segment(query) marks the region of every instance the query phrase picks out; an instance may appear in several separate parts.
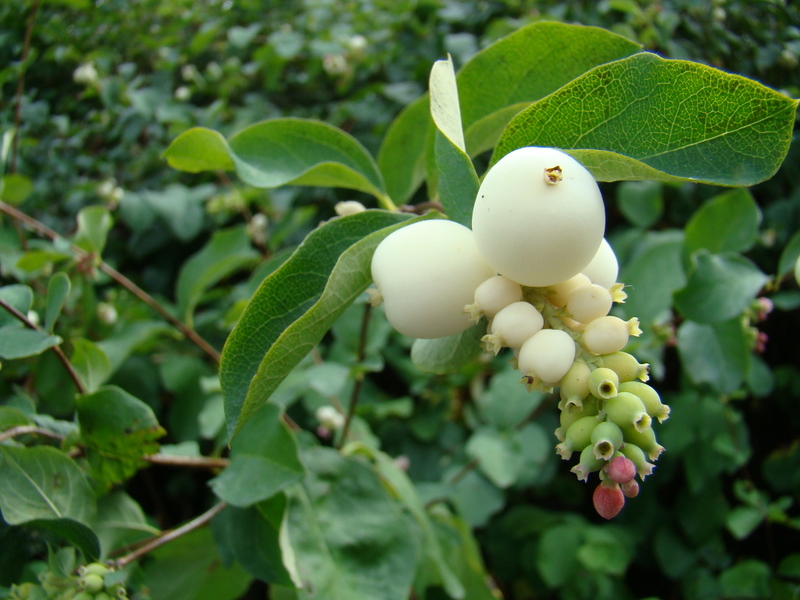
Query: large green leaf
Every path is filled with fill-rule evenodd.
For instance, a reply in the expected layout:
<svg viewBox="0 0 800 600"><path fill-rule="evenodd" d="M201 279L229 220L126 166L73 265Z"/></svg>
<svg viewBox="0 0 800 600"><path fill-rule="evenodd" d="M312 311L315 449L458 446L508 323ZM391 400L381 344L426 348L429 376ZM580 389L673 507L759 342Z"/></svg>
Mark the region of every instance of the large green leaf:
<svg viewBox="0 0 800 600"><path fill-rule="evenodd" d="M75 401L82 442L85 446L93 480L98 489L107 490L114 484L122 482L147 464L141 457L158 452L157 440L165 434L151 409L148 405L119 388L109 386L90 394L79 396Z"/></svg>
<svg viewBox="0 0 800 600"><path fill-rule="evenodd" d="M526 146L558 147L567 151L591 171L598 180L654 179L668 181L691 181L734 186L747 186L766 180L776 172L788 150L794 125L797 102L754 81L693 62L663 59L651 53L641 53L595 68L529 107L515 117L502 134L492 157L493 163L514 149Z"/></svg>
<svg viewBox="0 0 800 600"><path fill-rule="evenodd" d="M744 380L748 368L750 343L739 316L732 319L719 323L703 324L692 321L685 321L679 327L677 333L677 348L689 378L697 385L706 384L724 394L730 394L737 390Z"/></svg>
<svg viewBox="0 0 800 600"><path fill-rule="evenodd" d="M215 543L210 528L200 528L179 537L149 553L147 562L143 568L151 597L163 600L234 600L241 597L249 587L251 579L243 568L237 563L223 565L219 550Z"/></svg>
<svg viewBox="0 0 800 600"><path fill-rule="evenodd" d="M285 529L284 518L286 507L286 496L281 493L268 500L247 508L229 507L212 521L214 535L218 545L229 553L254 577L272 584L292 586L293 582L289 573L284 565L281 547L281 532Z"/></svg>
<svg viewBox="0 0 800 600"><path fill-rule="evenodd" d="M371 210L330 221L313 231L283 265L264 280L251 300L224 346L220 368L220 375L229 434L233 435L268 398L280 382L319 341L338 316L371 283L370 262L376 245L396 227L408 222L409 215Z"/></svg>
<svg viewBox="0 0 800 600"><path fill-rule="evenodd" d="M37 355L52 347L59 345L63 341L60 337L48 334L43 331L25 328L22 324L15 323L0 327L0 359L15 359Z"/></svg>
<svg viewBox="0 0 800 600"><path fill-rule="evenodd" d="M25 524L50 530L80 548L90 557L96 557L99 553L99 542L90 528L96 513L96 503L93 491L77 464L64 453L52 447L23 448L0 446L0 511L5 522L11 525Z"/></svg>
<svg viewBox="0 0 800 600"><path fill-rule="evenodd" d="M289 489L287 493L289 501L287 520L288 537L296 559L296 566L302 587L298 592L298 600L407 600L421 551L419 533L415 524L392 498L375 471L358 459L342 457L338 452L328 448L312 448L305 453L303 459L309 474L302 484Z"/></svg>
<svg viewBox="0 0 800 600"><path fill-rule="evenodd" d="M255 187L272 188L289 184L348 188L372 194L382 201L386 199L382 177L372 156L357 140L340 129L319 121L294 118L284 118L265 121L248 127L227 140L216 132L202 128L192 128L176 138L163 154L173 168L191 172L235 169L242 181Z"/></svg>
<svg viewBox="0 0 800 600"><path fill-rule="evenodd" d="M298 457L297 444L292 434L282 420L282 409L275 405L267 403L261 406L242 427L238 435L231 445L231 463L221 474L211 480L209 484L216 494L231 505L244 508L270 498L280 491L300 480L305 473Z"/></svg>
<svg viewBox="0 0 800 600"><path fill-rule="evenodd" d="M185 322L191 326L194 309L202 299L204 293L218 282L234 273L255 263L260 255L252 246L244 226L219 230L214 233L206 245L184 263L178 276L176 287L176 293L179 310Z"/></svg>
<svg viewBox="0 0 800 600"><path fill-rule="evenodd" d="M752 262L740 255L721 255L711 254L704 250L700 250L695 254L696 265L689 277L686 286L674 294L675 307L687 318L695 321L707 323L724 321L740 314L756 296L768 279Z"/></svg>
<svg viewBox="0 0 800 600"><path fill-rule="evenodd" d="M492 147L509 121L523 108L551 93L593 67L628 56L640 50L640 45L604 29L552 22L537 22L520 29L479 52L466 63L457 76L467 155L474 156ZM379 151L378 160L390 196L398 203L407 201L425 177L427 153L432 151L429 135L432 124L429 99L427 94L405 109L392 124Z"/></svg>
<svg viewBox="0 0 800 600"><path fill-rule="evenodd" d="M714 254L729 252L745 252L752 248L758 237L758 229L761 219L761 213L748 189L738 188L723 192L704 203L694 214L685 227L685 249L684 255L688 257L697 250L705 249Z"/></svg>
<svg viewBox="0 0 800 600"><path fill-rule="evenodd" d="M481 321L459 334L442 338L422 339L414 340L411 351L411 358L414 364L421 370L433 373L442 374L455 372L478 357L481 353L480 340L486 332L487 326L485 319Z"/></svg>

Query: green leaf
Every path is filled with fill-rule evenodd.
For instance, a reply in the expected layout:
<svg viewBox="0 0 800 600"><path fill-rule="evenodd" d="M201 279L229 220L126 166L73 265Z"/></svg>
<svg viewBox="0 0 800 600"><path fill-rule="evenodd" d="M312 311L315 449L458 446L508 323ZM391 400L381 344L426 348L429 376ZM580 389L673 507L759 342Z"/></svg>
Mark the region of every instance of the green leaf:
<svg viewBox="0 0 800 600"><path fill-rule="evenodd" d="M0 287L0 298L15 309L21 314L26 315L31 309L33 301L33 290L28 286L20 284L14 284ZM10 324L20 324L17 318L3 308L0 308L0 326L4 326Z"/></svg>
<svg viewBox="0 0 800 600"><path fill-rule="evenodd" d="M298 574L302 586L298 593L298 599L331 600L406 600L417 568L421 550L418 530L415 524L392 498L374 471L357 459L341 457L336 451L326 448L311 448L304 454L303 461L309 473L303 483L286 491L289 500L287 520L288 537L295 555Z"/></svg>
<svg viewBox="0 0 800 600"><path fill-rule="evenodd" d="M93 393L80 396L76 399L76 408L80 429L81 440L84 445L94 484L101 490L107 490L116 483L121 483L147 464L141 457L158 452L157 440L165 434L164 430L160 427L152 410L148 405L119 388L108 386Z"/></svg>
<svg viewBox="0 0 800 600"><path fill-rule="evenodd" d="M252 246L244 226L222 229L214 233L206 245L184 263L178 276L176 291L178 307L185 322L191 326L195 307L200 303L205 292L222 280L236 272L251 266L257 262L260 255Z"/></svg>
<svg viewBox="0 0 800 600"><path fill-rule="evenodd" d="M545 397L543 393L536 391L529 392L521 381L522 377L517 369L508 368L491 376L487 389L475 399L482 419L497 428L503 430L516 429L541 403Z"/></svg>
<svg viewBox="0 0 800 600"><path fill-rule="evenodd" d="M714 254L730 252L745 252L753 247L758 237L758 229L761 219L761 214L749 190L739 188L727 191L712 198L702 205L694 214L685 228L685 257L691 256L696 250L705 249Z"/></svg>
<svg viewBox="0 0 800 600"><path fill-rule="evenodd" d="M226 549L253 577L271 584L293 586L293 581L283 562L280 536L284 526L284 518L287 500L283 494L277 494L269 500L247 508L229 507L214 519L212 523L215 538L219 546Z"/></svg>
<svg viewBox="0 0 800 600"><path fill-rule="evenodd" d="M617 187L617 203L620 210L627 220L633 225L642 229L647 229L656 223L661 217L663 210L662 184L656 181L642 180L644 181L624 181Z"/></svg>
<svg viewBox="0 0 800 600"><path fill-rule="evenodd" d="M677 333L677 346L681 361L689 378L697 385L706 384L724 394L732 394L742 384L748 366L749 342L739 317L727 321L710 324L703 324L692 321L684 321L679 327Z"/></svg>
<svg viewBox="0 0 800 600"><path fill-rule="evenodd" d="M96 511L95 497L90 486L77 464L61 451L51 447L18 448L0 445L0 511L5 522L11 525L26 525L47 529L79 547L90 557L96 557L99 553L99 542L89 527L94 519Z"/></svg>
<svg viewBox="0 0 800 600"><path fill-rule="evenodd" d="M583 543L583 527L575 524L564 524L547 529L541 536L536 557L536 566L541 576L547 585L552 588L559 587L575 576L579 569L578 552Z"/></svg>
<svg viewBox="0 0 800 600"><path fill-rule="evenodd" d="M126 493L120 490L116 490L98 500L97 513L94 529L99 539L101 550L101 557L107 557L111 551L126 545L158 534L159 530L148 523L147 517L139 504Z"/></svg>
<svg viewBox="0 0 800 600"><path fill-rule="evenodd" d="M160 600L234 600L241 597L250 585L251 579L243 568L237 563L225 567L209 528L200 528L179 537L149 553L148 560L143 567L149 593Z"/></svg>
<svg viewBox="0 0 800 600"><path fill-rule="evenodd" d="M329 221L312 232L285 263L262 282L225 344L220 365L220 380L225 401L226 419L231 437L268 398L280 382L316 344L339 315L371 283L370 262L376 245L396 227L408 222L409 215L370 210Z"/></svg>
<svg viewBox="0 0 800 600"><path fill-rule="evenodd" d="M438 179L439 199L449 218L466 226L470 226L471 222L472 207L479 188L479 181L473 165L466 153L460 114L458 92L452 59L435 61L430 76L430 99L432 119L437 128L434 150Z"/></svg>
<svg viewBox="0 0 800 600"><path fill-rule="evenodd" d="M268 499L277 493L300 480L304 475L304 469L298 457L297 444L294 437L282 420L282 412L280 407L268 403L262 405L241 428L238 435L231 445L231 464L209 483L212 489L221 499L234 506L243 508Z"/></svg>
<svg viewBox="0 0 800 600"><path fill-rule="evenodd" d="M501 432L489 427L481 427L475 431L468 441L466 447L466 451L469 456L477 461L484 475L496 485L501 488L506 488L515 483L523 467L523 457L516 446L510 434L506 432Z"/></svg>
<svg viewBox="0 0 800 600"><path fill-rule="evenodd" d="M9 360L38 355L48 349L58 345L63 341L60 337L47 334L41 331L26 328L21 325L12 324L0 327L0 358Z"/></svg>
<svg viewBox="0 0 800 600"><path fill-rule="evenodd" d="M78 374L84 386L85 392L94 393L107 379L111 373L111 364L105 353L97 344L83 338L72 338L71 343L73 351L70 361Z"/></svg>
<svg viewBox="0 0 800 600"><path fill-rule="evenodd" d="M203 203L216 193L216 186L209 184L196 186L191 188L180 184L171 184L158 191L146 191L141 194L141 201L162 219L176 237L185 242L193 239L199 234L203 227L206 215Z"/></svg>
<svg viewBox="0 0 800 600"><path fill-rule="evenodd" d="M235 169L242 181L257 188L271 188L287 185L303 185L348 188L372 194L381 200L386 196L381 175L374 160L366 149L352 136L328 124L319 121L291 118L264 121L246 128L227 141L218 133L202 128L192 128L176 138L163 154L172 168L193 172Z"/></svg>
<svg viewBox="0 0 800 600"><path fill-rule="evenodd" d="M768 179L776 172L788 150L794 124L797 102L754 81L693 62L663 59L651 53L640 53L593 69L517 115L502 134L492 157L492 164L514 149L525 146L544 146L564 149L590 170L598 180L651 179L666 181L690 181L733 186L748 186Z"/></svg>
<svg viewBox="0 0 800 600"><path fill-rule="evenodd" d="M640 50L641 46L623 37L600 28L541 21L523 27L479 52L466 63L457 76L466 149L468 156L475 156L493 147L503 129L516 114L531 103L544 97L595 66L630 55ZM429 99L427 95L407 107L390 126L379 151L378 160L390 196L398 203L407 201L425 178L429 136L432 125Z"/></svg>
<svg viewBox="0 0 800 600"><path fill-rule="evenodd" d="M66 298L69 293L71 286L69 278L64 272L58 272L51 277L48 283L45 312L44 329L47 333L52 333L55 324L61 312Z"/></svg>
<svg viewBox="0 0 800 600"><path fill-rule="evenodd" d="M793 272L796 263L800 255L800 231L797 231L788 242L781 253L777 275L781 277L785 276Z"/></svg>
<svg viewBox="0 0 800 600"><path fill-rule="evenodd" d="M78 229L75 236L75 244L86 251L101 254L105 246L107 240L108 234L113 226L113 219L108 208L104 206L89 206L80 210L77 216Z"/></svg>
<svg viewBox="0 0 800 600"><path fill-rule="evenodd" d="M398 499L409 511L416 521L422 533L422 547L423 555L419 566L428 574L422 583L418 574L415 585L418 595L424 596L424 590L430 585L440 585L453 598L463 598L465 593L464 587L455 575L443 556L443 549L436 535L436 529L421 500L413 483L405 472L401 470L389 456L381 452L363 448L375 461L380 475Z"/></svg>
<svg viewBox="0 0 800 600"><path fill-rule="evenodd" d="M171 167L183 171L194 173L218 170L228 171L236 168L235 162L231 156L229 147L224 137L219 132L200 127L196 127L188 130L176 138L165 151L162 155Z"/></svg>
<svg viewBox="0 0 800 600"><path fill-rule="evenodd" d="M486 321L480 321L461 333L443 338L419 339L414 340L411 351L411 358L416 367L423 371L440 374L451 373L457 371L477 358L481 353L480 340L486 332Z"/></svg>
<svg viewBox="0 0 800 600"><path fill-rule="evenodd" d="M686 278L681 260L681 256L684 240L683 231L667 230L666 231L648 232L634 250L634 256L622 267L619 280L626 284L626 302L618 307L627 318L636 317L645 325L656 320L672 307L672 292L685 286Z"/></svg>
<svg viewBox="0 0 800 600"><path fill-rule="evenodd" d="M12 173L3 176L0 182L0 196L4 202L13 206L17 206L26 200L33 191L33 183L30 178L24 175L16 173Z"/></svg>
<svg viewBox="0 0 800 600"><path fill-rule="evenodd" d="M675 307L688 319L704 323L721 322L740 314L756 296L768 279L750 260L738 255L716 255L700 249L695 256L696 265L687 282L686 286L674 294Z"/></svg>
<svg viewBox="0 0 800 600"><path fill-rule="evenodd" d="M20 409L9 406L0 406L0 432L5 431L14 427L30 425L33 423Z"/></svg>
<svg viewBox="0 0 800 600"><path fill-rule="evenodd" d="M773 597L770 582L772 575L772 570L766 563L753 559L744 559L722 573L719 578L722 596L731 598L756 600Z"/></svg>

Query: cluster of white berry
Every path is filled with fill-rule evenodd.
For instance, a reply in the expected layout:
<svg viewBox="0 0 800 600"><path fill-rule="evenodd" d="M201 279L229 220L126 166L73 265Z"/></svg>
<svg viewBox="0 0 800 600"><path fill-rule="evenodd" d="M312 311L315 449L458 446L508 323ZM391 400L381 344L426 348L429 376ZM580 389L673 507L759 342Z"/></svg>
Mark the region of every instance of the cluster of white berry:
<svg viewBox="0 0 800 600"><path fill-rule="evenodd" d="M572 472L586 482L591 472L599 472L601 480L593 499L600 516L611 518L621 510L626 498L638 494L637 473L642 480L653 468L652 463L664 449L657 443L652 427L653 418L663 422L670 413L648 381L648 367L623 350L630 337L641 334L636 317L626 321L609 314L614 303L624 301L623 284L617 282L618 266L615 254L604 238L605 212L599 187L590 172L567 154L551 148L524 147L505 156L485 175L474 205L471 229L454 222L443 220L422 221L394 231L376 249L372 262L372 275L389 321L400 333L417 338L437 338L458 334L485 317L488 327L482 341L487 351L496 353L510 347L524 383L531 389L559 390L560 427L556 430L558 454L567 461L577 451L581 457Z"/></svg>

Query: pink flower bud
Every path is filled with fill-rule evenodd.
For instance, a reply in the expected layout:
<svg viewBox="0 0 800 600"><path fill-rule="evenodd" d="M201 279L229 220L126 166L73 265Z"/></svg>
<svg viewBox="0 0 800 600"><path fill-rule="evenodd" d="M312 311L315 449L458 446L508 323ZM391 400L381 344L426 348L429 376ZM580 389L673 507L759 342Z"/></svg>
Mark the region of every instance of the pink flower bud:
<svg viewBox="0 0 800 600"><path fill-rule="evenodd" d="M629 498L633 498L637 496L639 492L639 486L638 482L633 479L625 483L621 484L621 489L624 495Z"/></svg>
<svg viewBox="0 0 800 600"><path fill-rule="evenodd" d="M606 466L604 470L609 479L624 486L634 478L637 472L636 466L633 461L623 455L618 455L611 459Z"/></svg>
<svg viewBox="0 0 800 600"><path fill-rule="evenodd" d="M593 503L595 508L599 515L605 519L611 519L617 515L623 507L625 502L625 497L619 485L609 480L604 480L598 485L593 494Z"/></svg>

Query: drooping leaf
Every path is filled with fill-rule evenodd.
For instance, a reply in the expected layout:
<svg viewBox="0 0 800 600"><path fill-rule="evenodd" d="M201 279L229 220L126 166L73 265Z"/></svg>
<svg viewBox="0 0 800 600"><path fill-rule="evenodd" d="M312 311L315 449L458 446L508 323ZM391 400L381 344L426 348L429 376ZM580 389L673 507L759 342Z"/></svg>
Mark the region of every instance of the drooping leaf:
<svg viewBox="0 0 800 600"><path fill-rule="evenodd" d="M695 256L696 264L688 279L686 286L674 294L675 306L686 318L705 323L725 321L741 313L756 296L768 279L752 262L740 255L716 255L700 249Z"/></svg>
<svg viewBox="0 0 800 600"><path fill-rule="evenodd" d="M470 227L472 208L479 186L478 176L470 159L466 153L459 104L458 90L452 60L448 59L435 62L430 75L430 98L432 119L437 129L434 150L438 183L437 189L440 201L450 219Z"/></svg>
<svg viewBox="0 0 800 600"><path fill-rule="evenodd" d="M544 97L595 66L625 57L639 51L641 46L623 37L600 28L541 21L523 27L479 52L464 65L457 77L467 155L474 156L489 149L495 144L503 129L516 114L531 103ZM407 201L425 178L428 153L433 151L429 137L432 126L429 97L425 95L408 107L393 121L384 139L378 155L378 161L390 196L398 203Z"/></svg>
<svg viewBox="0 0 800 600"><path fill-rule="evenodd" d="M104 206L89 206L80 210L77 216L78 229L75 238L75 244L88 252L102 253L107 240L108 234L113 226L113 219L108 208Z"/></svg>
<svg viewBox="0 0 800 600"><path fill-rule="evenodd" d="M29 286L20 284L14 284L0 287L0 298L23 315L26 315L31 309L33 301L33 291ZM0 326L4 326L10 324L19 324L20 322L13 314L0 307Z"/></svg>
<svg viewBox="0 0 800 600"><path fill-rule="evenodd" d="M697 250L705 249L714 254L729 252L746 252L755 244L758 234L758 229L761 218L760 211L749 191L741 187L719 194L702 205L694 214L685 227L685 256L687 257Z"/></svg>
<svg viewBox="0 0 800 600"><path fill-rule="evenodd" d="M287 526L288 537L294 551L301 587L298 591L298 600L405 600L408 596L420 555L419 532L415 524L392 498L375 472L359 460L344 457L330 448L311 448L304 454L303 461L309 473L303 483L287 490L288 503Z"/></svg>
<svg viewBox="0 0 800 600"><path fill-rule="evenodd" d="M237 562L227 566L222 564L222 559L209 528L200 528L179 537L149 553L144 569L149 591L153 598L164 600L234 600L241 597L250 585L251 579L243 568Z"/></svg>
<svg viewBox="0 0 800 600"><path fill-rule="evenodd" d="M371 282L370 267L371 256L378 243L396 227L408 222L409 215L370 210L325 223L310 234L289 260L264 280L251 300L225 345L220 366L220 380L224 397L228 432L232 436L261 404L265 403L279 383L322 337L335 319Z"/></svg>
<svg viewBox="0 0 800 600"><path fill-rule="evenodd" d="M465 331L445 338L422 339L416 339L412 345L411 358L414 364L421 370L437 374L450 373L456 371L477 358L481 352L480 340L486 332L486 321L480 321Z"/></svg>
<svg viewBox="0 0 800 600"><path fill-rule="evenodd" d="M69 293L71 286L69 278L64 272L57 272L51 278L48 283L44 323L44 330L48 333L52 333L54 325L60 314L66 298Z"/></svg>
<svg viewBox="0 0 800 600"><path fill-rule="evenodd" d="M305 470L299 460L296 440L283 421L281 408L274 404L266 403L257 409L240 429L239 433L231 445L231 463L222 473L210 481L209 485L218 496L233 506L244 508L268 499L287 487L302 479Z"/></svg>
<svg viewBox="0 0 800 600"><path fill-rule="evenodd" d="M206 245L184 263L178 276L176 287L177 304L184 321L191 326L194 309L200 302L205 292L226 277L255 263L260 256L252 246L244 226L222 229L214 233Z"/></svg>
<svg viewBox="0 0 800 600"><path fill-rule="evenodd" d="M60 337L46 334L45 332L26 328L20 324L11 324L0 327L0 359L15 359L38 355L52 347L56 346L63 341Z"/></svg>
<svg viewBox="0 0 800 600"><path fill-rule="evenodd" d="M214 535L218 545L224 548L254 577L274 585L292 586L293 582L291 576L284 565L281 547L281 531L284 527L284 518L286 507L286 499L284 494L280 493L268 500L247 508L229 507L212 521Z"/></svg>
<svg viewBox="0 0 800 600"><path fill-rule="evenodd" d="M372 194L381 200L386 196L381 175L371 155L357 140L343 131L323 122L296 118L285 118L261 122L242 130L227 141L216 132L202 128L192 128L176 138L163 154L171 167L191 172L210 170L236 170L238 176L247 184L261 188L272 188L284 185L304 185L348 188Z"/></svg>
<svg viewBox="0 0 800 600"><path fill-rule="evenodd" d="M651 53L639 54L597 67L519 113L504 131L494 151L492 163L516 148L530 145L556 147L565 150L590 170L598 180L653 179L665 181L691 181L734 186L752 185L770 178L780 165L788 150L794 124L797 102L754 81L693 62L663 59Z"/></svg>
<svg viewBox="0 0 800 600"><path fill-rule="evenodd" d="M742 383L748 366L749 342L740 319L736 317L720 323L704 324L693 321L684 321L679 327L677 333L677 346L682 364L690 365L686 371L689 378L697 385L706 384L724 394L730 394L737 390Z"/></svg>
<svg viewBox="0 0 800 600"><path fill-rule="evenodd" d="M70 361L78 374L84 386L85 391L89 393L95 392L107 379L111 373L111 364L105 353L98 345L91 341L83 338L72 338L71 343L73 351Z"/></svg>
<svg viewBox="0 0 800 600"><path fill-rule="evenodd" d="M147 464L141 457L158 452L158 439L166 433L160 426L152 410L148 405L119 388L109 386L92 393L80 396L75 401L80 430L81 440L85 447L93 481L99 490L107 490L114 484L122 482Z"/></svg>
<svg viewBox="0 0 800 600"><path fill-rule="evenodd" d="M96 557L99 553L99 542L90 528L96 513L96 503L93 491L77 464L63 452L51 447L43 446L28 448L0 446L0 511L4 520L11 525L26 525L47 529L79 547L90 557Z"/></svg>

